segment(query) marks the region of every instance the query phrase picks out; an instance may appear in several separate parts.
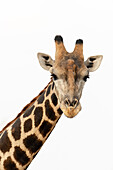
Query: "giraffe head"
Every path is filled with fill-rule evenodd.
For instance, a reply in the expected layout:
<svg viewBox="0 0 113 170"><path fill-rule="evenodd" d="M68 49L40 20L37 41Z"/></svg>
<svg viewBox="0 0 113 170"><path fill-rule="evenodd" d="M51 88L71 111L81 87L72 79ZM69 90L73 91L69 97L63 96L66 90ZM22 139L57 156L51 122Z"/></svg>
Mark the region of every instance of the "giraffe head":
<svg viewBox="0 0 113 170"><path fill-rule="evenodd" d="M63 38L60 36L56 36L55 39L56 51L55 56L55 60L53 60L50 56L46 54L40 53L37 54L39 61L40 65L46 70L50 71L53 81L55 85L56 91L59 101L61 110L63 111L66 116L71 118L78 114L81 109L80 99L81 97L83 88L85 83L89 77L89 72L93 72L93 71L97 70L101 63L103 57L102 55L94 56L89 57L86 61L84 61L83 50L83 40L80 39L76 41L75 47L73 52L72 53L68 53L65 48L63 42Z"/></svg>

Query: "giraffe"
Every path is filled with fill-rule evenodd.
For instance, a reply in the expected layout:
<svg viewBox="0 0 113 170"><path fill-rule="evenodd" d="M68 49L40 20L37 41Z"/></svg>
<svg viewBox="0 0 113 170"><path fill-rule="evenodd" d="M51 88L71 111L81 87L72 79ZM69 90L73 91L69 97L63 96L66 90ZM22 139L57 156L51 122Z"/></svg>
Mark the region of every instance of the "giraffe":
<svg viewBox="0 0 113 170"><path fill-rule="evenodd" d="M27 168L39 151L58 121L62 114L64 113L67 117L72 118L76 116L80 112L81 108L80 100L82 93L83 88L85 83L89 77L89 72L92 72L98 69L101 63L103 56L101 55L93 56L89 57L86 61L84 61L83 50L83 40L79 39L76 41L74 51L70 53L66 51L63 41L63 39L59 34L55 38L56 51L55 54L55 61L49 55L42 53L38 53L37 56L40 64L43 68L51 73L51 80L45 88L40 92L38 96L33 99L29 104L24 107L22 111L18 114L16 118L7 124L0 132L0 170L23 170Z"/></svg>

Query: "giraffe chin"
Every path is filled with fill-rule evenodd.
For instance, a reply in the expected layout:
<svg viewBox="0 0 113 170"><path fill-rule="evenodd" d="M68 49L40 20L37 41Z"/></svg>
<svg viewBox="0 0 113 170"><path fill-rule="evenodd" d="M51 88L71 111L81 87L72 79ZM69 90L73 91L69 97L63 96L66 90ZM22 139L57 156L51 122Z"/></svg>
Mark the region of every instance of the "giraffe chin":
<svg viewBox="0 0 113 170"><path fill-rule="evenodd" d="M61 106L61 110L62 110L66 117L71 118L75 117L81 110L81 108L82 108L80 103L75 107L77 108L69 107L68 108L64 106Z"/></svg>

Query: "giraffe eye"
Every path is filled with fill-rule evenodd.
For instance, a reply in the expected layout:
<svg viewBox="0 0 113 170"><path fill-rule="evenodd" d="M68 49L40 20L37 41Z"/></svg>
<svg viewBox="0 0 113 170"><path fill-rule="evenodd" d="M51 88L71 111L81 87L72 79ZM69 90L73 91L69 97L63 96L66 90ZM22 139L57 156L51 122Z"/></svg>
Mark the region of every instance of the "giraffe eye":
<svg viewBox="0 0 113 170"><path fill-rule="evenodd" d="M51 74L51 75L55 81L56 80L59 78L55 75L55 74Z"/></svg>
<svg viewBox="0 0 113 170"><path fill-rule="evenodd" d="M83 77L83 80L86 82L89 77L89 75L87 75Z"/></svg>

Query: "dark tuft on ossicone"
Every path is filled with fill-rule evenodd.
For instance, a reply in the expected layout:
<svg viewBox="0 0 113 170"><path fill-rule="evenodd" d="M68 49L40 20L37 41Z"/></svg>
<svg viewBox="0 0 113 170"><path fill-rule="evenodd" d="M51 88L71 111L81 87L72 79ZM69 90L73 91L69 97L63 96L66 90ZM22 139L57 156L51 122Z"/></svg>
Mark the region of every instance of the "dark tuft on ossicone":
<svg viewBox="0 0 113 170"><path fill-rule="evenodd" d="M63 38L59 35L55 36L55 40L54 38L55 42L57 41L59 43L63 42Z"/></svg>
<svg viewBox="0 0 113 170"><path fill-rule="evenodd" d="M83 44L83 40L82 39L78 39L76 42L76 44Z"/></svg>

